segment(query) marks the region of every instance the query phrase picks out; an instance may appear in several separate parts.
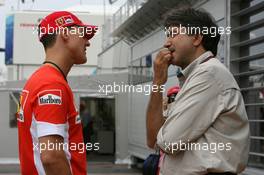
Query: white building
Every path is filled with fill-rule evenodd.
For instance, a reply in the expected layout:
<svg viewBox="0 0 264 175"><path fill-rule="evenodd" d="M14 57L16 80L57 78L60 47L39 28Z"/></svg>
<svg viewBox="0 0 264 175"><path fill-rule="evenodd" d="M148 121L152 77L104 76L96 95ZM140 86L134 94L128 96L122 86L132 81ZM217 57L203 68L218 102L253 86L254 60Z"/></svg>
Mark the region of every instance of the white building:
<svg viewBox="0 0 264 175"><path fill-rule="evenodd" d="M22 12L16 12L8 15L6 19L7 26L6 27L6 49L5 62L7 66L8 72L8 80L25 80L41 65L45 58L44 51L42 44L38 41L37 30L37 26L42 18L44 18L49 12L20 11ZM85 23L91 24L99 26L99 30L95 37L91 39L91 46L87 50L87 56L88 60L86 64L80 65L74 67L69 74L69 76L86 75L90 75L95 73L97 68L97 55L101 49L101 37L102 31L100 30L103 23L104 17L102 13L98 14L83 12L74 13Z"/></svg>
<svg viewBox="0 0 264 175"><path fill-rule="evenodd" d="M93 100L102 97L107 101L106 99L113 99L111 107L115 109L114 118L114 132L115 141L113 147L115 147L115 158L116 162L128 162L131 157L135 160L144 159L152 150L148 149L146 145L146 130L145 115L149 96L142 93L124 93L118 94L114 93L107 96L98 95L98 85L124 82L133 85L150 85L153 75L152 69L153 61L157 53L162 47L165 40L165 35L162 27L162 16L170 9L186 5L196 8L203 8L212 14L216 20L219 26L228 27L232 27L232 35L223 35L219 44L218 53L218 57L222 63L226 65L234 75L237 80L243 94L251 128L251 142L250 157L247 170L244 174L253 175L263 174L264 170L264 149L263 145L264 135L264 117L263 98L264 80L263 76L264 70L264 54L263 50L264 42L264 4L263 0L166 0L128 0L111 18L107 18L102 31L102 49L98 56L97 63L95 60L90 67L97 67L97 75L89 77L73 77L71 81L75 94L77 105L82 97L86 97L86 100ZM14 101L11 94L21 88L23 83L17 82L15 83L10 83L2 88L0 94L1 98L7 101L1 101L1 111L5 111L0 118L1 129L0 138L7 140L5 144L1 144L0 157L10 158L17 158L16 128L10 128L10 117ZM169 80L165 87L169 87L178 83L176 76L177 67L170 67L169 72ZM18 75L8 75L16 79L23 79L29 75L24 70L20 70L20 64L12 67L12 69L19 69ZM96 102L93 108L97 108L99 104ZM31 69L36 69L35 64ZM21 60L18 56L16 61ZM9 133L7 137L5 133Z"/></svg>

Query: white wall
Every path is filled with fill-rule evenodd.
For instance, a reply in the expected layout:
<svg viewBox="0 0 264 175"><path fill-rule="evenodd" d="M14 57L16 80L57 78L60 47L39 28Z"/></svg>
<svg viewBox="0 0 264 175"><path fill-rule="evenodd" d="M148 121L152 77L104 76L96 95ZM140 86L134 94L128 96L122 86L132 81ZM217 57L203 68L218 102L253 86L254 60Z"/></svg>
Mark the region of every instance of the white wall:
<svg viewBox="0 0 264 175"><path fill-rule="evenodd" d="M145 159L152 150L151 150L147 147L146 140L146 112L149 99L150 96L143 93L131 93L129 96L130 107L129 112L129 117L128 121L129 125L128 127L129 149L129 153L135 156L140 158ZM176 85L179 84L176 76L172 76L170 77L169 77L167 82L165 85L166 92L163 95L165 96L168 88ZM142 85L151 85L152 83L150 82L149 83L145 83Z"/></svg>
<svg viewBox="0 0 264 175"><path fill-rule="evenodd" d="M45 57L44 50L41 43L39 42L37 34L36 27L41 19L51 12L16 12L14 18L14 47L13 64L41 64ZM91 24L99 26L99 30L95 37L90 40L91 46L87 50L87 57L89 61L85 64L90 65L97 65L97 55L101 50L101 34L100 27L103 22L103 15L99 16L91 15L84 13L74 13L85 23Z"/></svg>
<svg viewBox="0 0 264 175"><path fill-rule="evenodd" d="M151 53L156 50L162 47L163 47L164 43L166 38L165 39L165 34L163 30L159 29L158 29L152 33L138 42L133 46L132 47L132 60L134 60L146 55L147 54Z"/></svg>
<svg viewBox="0 0 264 175"><path fill-rule="evenodd" d="M5 62L5 52L0 52L0 65L3 65Z"/></svg>
<svg viewBox="0 0 264 175"><path fill-rule="evenodd" d="M16 12L14 18L14 35L13 58L13 65L9 65L8 74L8 80L21 80L26 79L41 65L45 58L44 50L42 44L38 40L37 32L35 27L39 22L39 20L51 12ZM87 63L83 65L73 67L68 76L86 75L93 74L96 70L98 59L97 55L101 52L101 48L102 36L101 26L103 23L103 14L92 15L85 13L74 13L85 23L89 24L98 25L99 29L95 36L90 40L91 45L87 49Z"/></svg>
<svg viewBox="0 0 264 175"><path fill-rule="evenodd" d="M116 43L111 47L99 54L98 59L98 66L99 68L98 73L106 73L121 72L125 70L126 72L130 58L130 47L124 41L120 41Z"/></svg>
<svg viewBox="0 0 264 175"><path fill-rule="evenodd" d="M145 93L132 93L129 95L130 99L130 106L128 123L129 123L128 129L129 147L129 153L137 157L144 158L149 154L149 151L146 145L146 111L149 98L149 96L144 94Z"/></svg>
<svg viewBox="0 0 264 175"><path fill-rule="evenodd" d="M116 157L116 161L121 163L125 161L128 157L128 117L127 117L129 112L128 111L129 107L128 100L128 94L122 93L123 94L119 93L121 94L115 95L115 123L116 129L116 141L115 139L116 145L116 151L115 155Z"/></svg>

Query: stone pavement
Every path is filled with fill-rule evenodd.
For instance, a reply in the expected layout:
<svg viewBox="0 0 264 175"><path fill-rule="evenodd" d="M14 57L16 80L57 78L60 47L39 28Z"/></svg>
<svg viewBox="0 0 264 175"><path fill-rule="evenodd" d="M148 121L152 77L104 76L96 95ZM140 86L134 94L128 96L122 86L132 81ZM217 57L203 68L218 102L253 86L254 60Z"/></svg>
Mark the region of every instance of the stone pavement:
<svg viewBox="0 0 264 175"><path fill-rule="evenodd" d="M116 165L110 162L89 162L88 165L88 175L142 175L141 170L134 168L132 168L127 165ZM19 175L19 166L17 165L0 165L0 175Z"/></svg>

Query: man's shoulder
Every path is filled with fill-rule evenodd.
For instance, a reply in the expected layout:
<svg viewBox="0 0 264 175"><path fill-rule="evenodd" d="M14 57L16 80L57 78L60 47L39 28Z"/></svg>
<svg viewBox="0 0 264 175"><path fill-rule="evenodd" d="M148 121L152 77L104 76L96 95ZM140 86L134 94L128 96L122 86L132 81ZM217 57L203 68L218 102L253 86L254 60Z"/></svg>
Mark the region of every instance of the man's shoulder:
<svg viewBox="0 0 264 175"><path fill-rule="evenodd" d="M197 71L204 71L211 75L212 79L212 81L216 81L223 89L223 90L232 88L239 89L239 87L233 75L232 74L224 64L220 62L217 58L214 58L200 65Z"/></svg>
<svg viewBox="0 0 264 175"><path fill-rule="evenodd" d="M35 71L27 81L25 85L24 89L31 90L38 90L46 87L50 87L50 88L54 87L54 88L59 86L62 87L66 87L66 84L64 79L63 79L54 71L48 67L47 66L43 66L41 67Z"/></svg>

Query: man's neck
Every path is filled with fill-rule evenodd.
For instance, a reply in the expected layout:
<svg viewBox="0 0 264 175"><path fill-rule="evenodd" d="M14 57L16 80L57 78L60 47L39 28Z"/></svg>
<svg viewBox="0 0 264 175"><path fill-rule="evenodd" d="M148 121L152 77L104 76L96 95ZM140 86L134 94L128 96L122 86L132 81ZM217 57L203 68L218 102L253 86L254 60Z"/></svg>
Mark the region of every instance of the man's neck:
<svg viewBox="0 0 264 175"><path fill-rule="evenodd" d="M188 64L185 65L181 68L184 69L189 65L203 54L207 51L203 49L199 49L192 55L194 56L190 56L190 58Z"/></svg>
<svg viewBox="0 0 264 175"><path fill-rule="evenodd" d="M51 62L55 64L60 68L66 78L70 70L73 65L71 62L70 62L70 59L68 59L62 55L61 56L57 54L55 54L51 52L46 52L46 57L45 61L47 61ZM46 64L49 64L57 69L58 69L55 65L48 63ZM69 60L69 61L65 61L66 59Z"/></svg>

